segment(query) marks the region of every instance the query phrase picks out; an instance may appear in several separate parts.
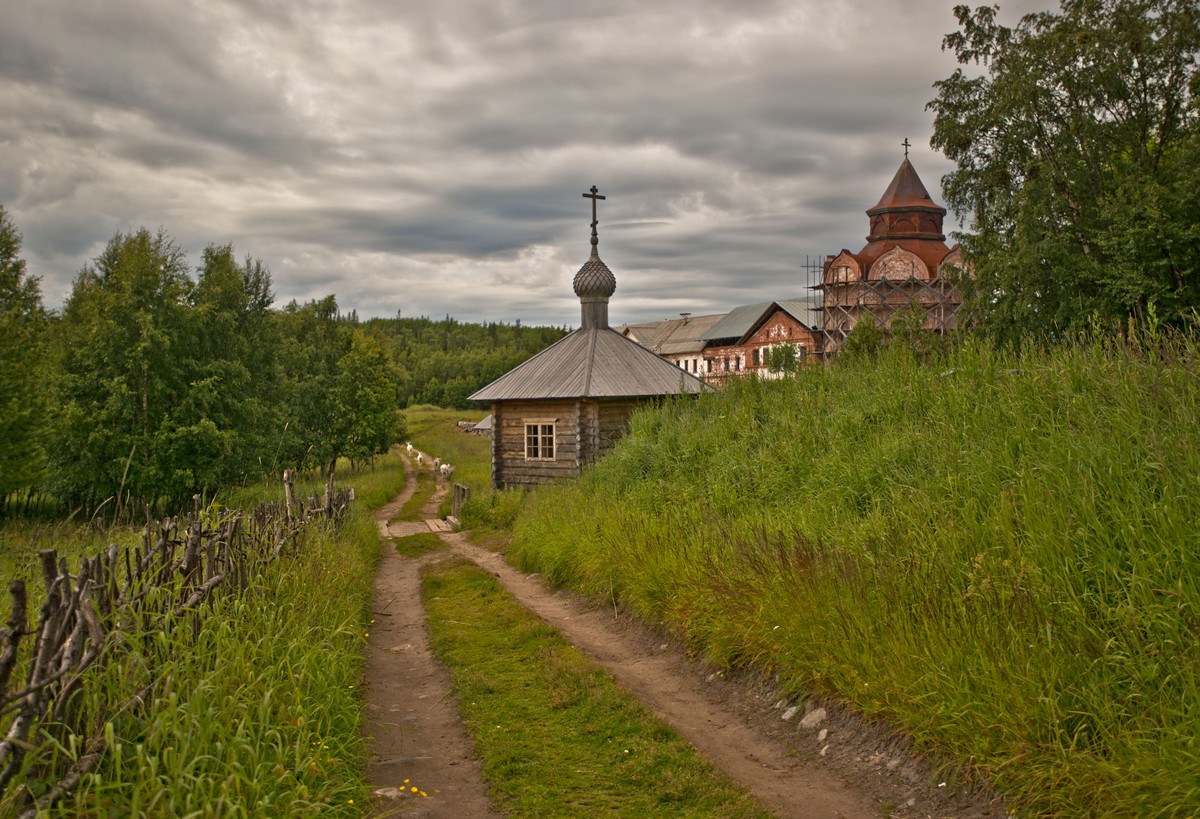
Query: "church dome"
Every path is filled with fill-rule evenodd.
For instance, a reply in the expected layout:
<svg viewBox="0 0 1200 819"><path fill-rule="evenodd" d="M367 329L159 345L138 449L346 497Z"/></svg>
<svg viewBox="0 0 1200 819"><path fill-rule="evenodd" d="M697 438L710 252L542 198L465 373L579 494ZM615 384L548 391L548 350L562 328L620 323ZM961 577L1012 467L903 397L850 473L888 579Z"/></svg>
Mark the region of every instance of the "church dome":
<svg viewBox="0 0 1200 819"><path fill-rule="evenodd" d="M591 256L578 271L573 280L573 288L576 295L581 298L607 298L612 296L615 291L616 285L615 276L608 267L599 257L594 246Z"/></svg>

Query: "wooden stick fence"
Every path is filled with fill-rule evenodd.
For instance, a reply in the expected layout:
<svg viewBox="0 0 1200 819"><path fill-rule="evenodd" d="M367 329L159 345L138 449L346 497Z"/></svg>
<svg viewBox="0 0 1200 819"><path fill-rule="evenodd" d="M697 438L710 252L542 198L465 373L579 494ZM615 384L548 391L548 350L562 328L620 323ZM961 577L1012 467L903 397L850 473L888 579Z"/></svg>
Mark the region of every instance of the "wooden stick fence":
<svg viewBox="0 0 1200 819"><path fill-rule="evenodd" d="M25 767L47 741L62 745L64 737L88 732L77 706L85 671L95 665L103 665L125 641L140 638L192 617L193 638L200 632L199 606L219 587L236 594L297 541L302 528L319 520L340 521L353 498L352 490L327 487L323 497L296 503L290 471L284 473L285 502L262 505L249 513L200 509L198 497L187 519L147 520L140 547L120 549L114 544L95 556L83 560L75 574L53 549L38 552L46 594L34 630L27 630L28 595L24 580L16 579L8 585L13 607L6 626L0 629L0 720L12 716L0 745L0 804L18 802L21 816L34 816L65 794L101 762L106 745L102 728L79 745L83 750L65 771L48 771L38 763ZM30 774L56 783L36 799L27 787L23 797L15 792ZM147 686L111 709L111 713L143 705L153 692ZM24 686L17 690L9 690L15 669L27 664ZM21 658L23 638L34 638L27 661Z"/></svg>

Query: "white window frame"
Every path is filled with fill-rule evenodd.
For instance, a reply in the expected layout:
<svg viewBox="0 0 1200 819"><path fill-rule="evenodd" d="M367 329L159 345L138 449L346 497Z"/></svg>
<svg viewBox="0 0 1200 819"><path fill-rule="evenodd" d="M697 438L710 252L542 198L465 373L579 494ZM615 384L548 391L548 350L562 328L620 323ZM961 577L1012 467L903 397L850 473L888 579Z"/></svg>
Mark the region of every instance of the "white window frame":
<svg viewBox="0 0 1200 819"><path fill-rule="evenodd" d="M555 461L557 454L556 436L557 428L557 418L537 418L535 419L524 419L524 445L525 461ZM549 448L549 455L544 454Z"/></svg>

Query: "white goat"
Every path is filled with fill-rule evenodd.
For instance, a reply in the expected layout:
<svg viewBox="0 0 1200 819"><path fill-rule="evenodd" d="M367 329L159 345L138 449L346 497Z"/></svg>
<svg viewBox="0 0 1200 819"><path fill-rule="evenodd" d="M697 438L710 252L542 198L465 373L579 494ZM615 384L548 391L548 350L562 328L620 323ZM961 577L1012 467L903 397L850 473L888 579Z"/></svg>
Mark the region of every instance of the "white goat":
<svg viewBox="0 0 1200 819"><path fill-rule="evenodd" d="M413 450L413 447L410 441L406 445L407 453L411 455Z"/></svg>
<svg viewBox="0 0 1200 819"><path fill-rule="evenodd" d="M424 461L422 453L418 452L416 457L418 467L422 466Z"/></svg>
<svg viewBox="0 0 1200 819"><path fill-rule="evenodd" d="M442 477L448 479L454 471L454 467L448 463L444 463L440 465L440 470Z"/></svg>
<svg viewBox="0 0 1200 819"><path fill-rule="evenodd" d="M439 471L442 463L440 457L435 457L433 464L433 469L435 472Z"/></svg>

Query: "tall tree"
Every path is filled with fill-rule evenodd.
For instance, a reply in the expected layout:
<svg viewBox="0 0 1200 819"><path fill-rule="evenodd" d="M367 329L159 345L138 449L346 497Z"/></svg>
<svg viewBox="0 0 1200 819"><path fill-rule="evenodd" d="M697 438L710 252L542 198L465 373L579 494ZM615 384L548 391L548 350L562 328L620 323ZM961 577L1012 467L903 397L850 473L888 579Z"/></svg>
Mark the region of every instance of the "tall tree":
<svg viewBox="0 0 1200 819"><path fill-rule="evenodd" d="M183 252L163 233L152 234L144 228L132 234L116 234L93 264L81 269L66 304L57 334L61 395L55 451L55 477L60 494L70 503L93 507L107 501L177 499L191 489L191 477L167 457L162 437L169 432L167 422L184 395L191 376L188 331L188 304L193 287Z"/></svg>
<svg viewBox="0 0 1200 819"><path fill-rule="evenodd" d="M954 8L960 30L946 36L943 47L953 51L961 64L980 64L985 72L971 77L961 69L935 85L939 94L928 106L936 112L932 143L958 165L942 182L946 199L957 214L972 219L961 243L974 272L962 284L983 325L999 337L1055 333L1085 324L1092 316L1121 317L1156 307L1159 316L1173 321L1200 306L1200 111L1197 107L1200 86L1194 57L1200 48L1200 7L1195 0L1063 0L1060 11L1026 14L1014 29L997 23L997 7Z"/></svg>
<svg viewBox="0 0 1200 819"><path fill-rule="evenodd" d="M378 339L356 328L353 334L350 348L339 360L334 392L336 408L330 435L332 445L328 457L334 458L342 456L361 462L383 453L395 442L398 431L397 374L383 346Z"/></svg>
<svg viewBox="0 0 1200 819"><path fill-rule="evenodd" d="M280 461L300 467L329 470L343 452L338 401L338 365L351 348L352 329L339 313L334 295L302 305L292 301L276 318L281 343L279 351L283 382L284 400L280 409L285 423L280 432Z"/></svg>
<svg viewBox="0 0 1200 819"><path fill-rule="evenodd" d="M6 210L0 205L0 509L9 494L33 487L42 477L45 465L44 439L45 435L44 374L41 365L46 319L42 304L38 279L27 274L25 261L20 257L22 238Z"/></svg>
<svg viewBox="0 0 1200 819"><path fill-rule="evenodd" d="M204 250L197 284L191 295L188 336L192 338L181 364L189 369L189 383L167 426L165 444L170 448L163 456L175 464L175 470L188 470L194 488L210 490L276 469L272 458L275 436L278 379L275 364L276 343L268 311L273 300L270 273L261 262L247 258L242 265L237 262L231 245L212 245Z"/></svg>

